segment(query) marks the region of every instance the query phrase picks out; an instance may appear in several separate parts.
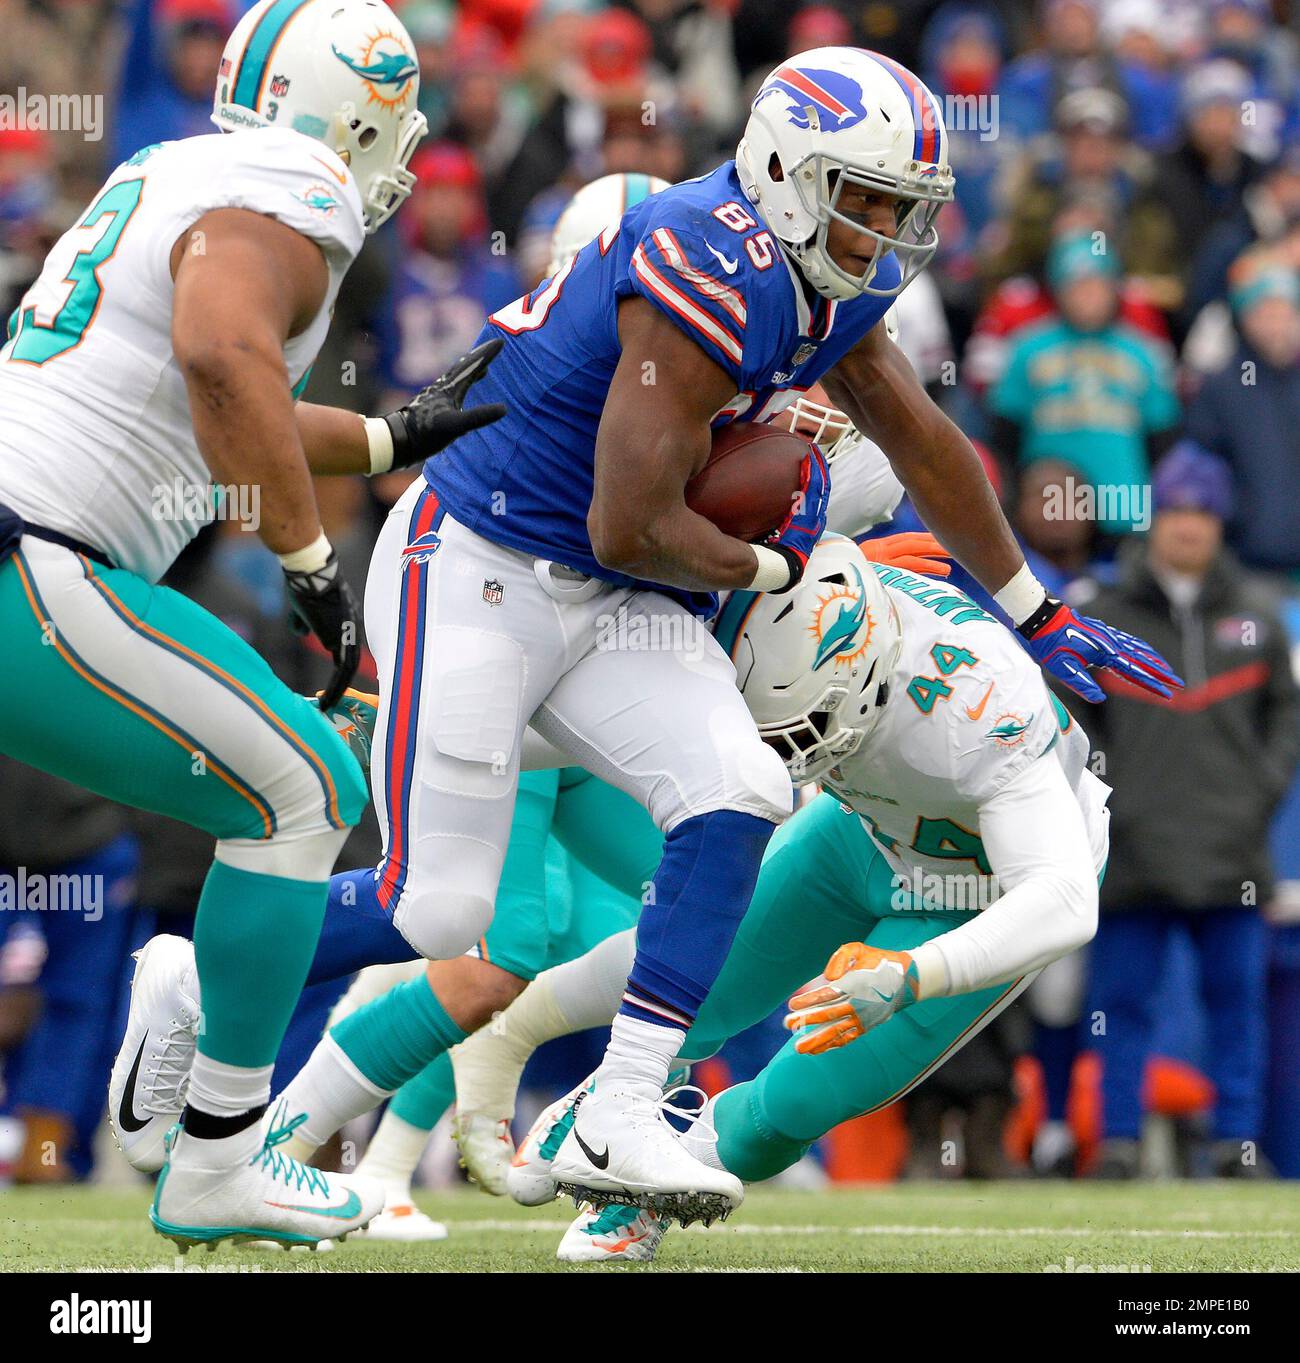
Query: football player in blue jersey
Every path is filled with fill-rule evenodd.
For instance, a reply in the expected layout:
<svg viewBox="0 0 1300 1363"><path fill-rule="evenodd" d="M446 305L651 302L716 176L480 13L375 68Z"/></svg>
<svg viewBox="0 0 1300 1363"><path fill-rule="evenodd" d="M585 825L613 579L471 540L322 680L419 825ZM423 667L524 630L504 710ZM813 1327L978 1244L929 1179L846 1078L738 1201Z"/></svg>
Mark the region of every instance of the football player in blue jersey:
<svg viewBox="0 0 1300 1363"><path fill-rule="evenodd" d="M883 449L926 523L1010 613L1041 663L1091 697L1102 695L1086 668L1106 666L1161 694L1178 681L1147 647L1048 598L1025 564L970 444L933 403L878 321L937 249L936 216L954 192L936 99L902 66L861 49L822 48L789 60L761 85L734 162L639 202L535 290L490 317L483 336L505 343L476 392L507 415L445 449L392 512L374 553L365 617L382 684L371 777L386 849L378 869L334 878L338 893L374 901L422 956L456 958L478 944L491 922L529 729L567 757L644 804L664 836L663 858L646 893L633 965L605 1059L552 1166L555 1179L597 1205L614 1200L685 1219L728 1212L743 1196L737 1178L696 1161L661 1117L662 1084L745 915L766 841L793 803L788 772L762 740L735 686L732 663L697 619L712 612L718 590L790 591L824 527L827 479L821 452L811 445L790 517L759 545L732 538L686 507L683 487L708 459L713 430L729 421L764 420L818 381L857 428ZM415 980L420 1002L363 1072L340 1050L330 1088L369 1109L410 1053L457 1043L474 1024L461 996ZM405 444L400 412L366 424L378 462ZM312 1061L329 1057L328 1036Z"/></svg>
<svg viewBox="0 0 1300 1363"><path fill-rule="evenodd" d="M714 1214L740 1203L740 1182L691 1159L659 1115L663 1080L746 911L765 842L792 806L788 774L761 740L735 687L730 662L693 618L710 612L718 589L790 590L823 528L827 478L819 452L810 448L801 496L787 522L759 546L732 538L686 507L682 489L708 457L713 429L728 420L762 420L816 381L886 453L929 526L1028 630L1049 627L1048 666L1063 660L1091 688L1084 664L1112 665L1160 691L1173 679L1143 646L1074 619L1030 575L970 444L932 403L878 320L936 250L935 216L954 193L941 116L933 95L900 65L862 50L811 51L779 67L759 89L735 162L642 201L531 294L492 315L483 335L505 341L482 385L482 401L505 405L505 418L447 448L393 512L376 549L365 610L382 683L372 779L386 850L376 876L355 882L357 893L374 894L418 952L432 959L456 957L478 943L491 920L512 815L525 729L530 726L575 761L647 805L666 841L640 923L637 954L604 1064L555 1163L556 1177L598 1203L615 1197L672 1214ZM458 1041L467 1021L429 990L429 1033ZM381 446L396 423L370 424ZM340 1084L358 1083L340 1057Z"/></svg>

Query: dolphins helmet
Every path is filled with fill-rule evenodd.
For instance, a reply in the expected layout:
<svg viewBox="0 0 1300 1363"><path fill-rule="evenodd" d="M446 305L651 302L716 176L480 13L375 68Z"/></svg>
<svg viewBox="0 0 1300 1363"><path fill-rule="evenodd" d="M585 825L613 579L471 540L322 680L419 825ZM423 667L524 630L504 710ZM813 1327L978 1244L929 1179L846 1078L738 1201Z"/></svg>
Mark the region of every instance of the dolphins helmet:
<svg viewBox="0 0 1300 1363"><path fill-rule="evenodd" d="M366 233L373 233L408 196L416 180L406 166L428 123L418 110L419 70L412 41L398 18L382 0L261 0L243 16L227 42L219 67L212 120L223 132L258 127L289 127L329 146L349 165L361 195Z"/></svg>
<svg viewBox="0 0 1300 1363"><path fill-rule="evenodd" d="M942 205L952 201L955 181L948 163L948 141L939 104L932 92L906 68L881 54L849 47L822 47L796 55L775 69L758 88L736 157L737 171L746 194L811 286L826 298L845 300L864 294L895 297L925 267L939 245L935 219ZM888 193L897 199L895 231L891 236L868 228L837 207L847 184ZM832 220L848 226L875 243L870 262L860 275L849 274L827 251L827 236ZM892 251L900 269L897 283L873 284L883 257Z"/></svg>
<svg viewBox="0 0 1300 1363"><path fill-rule="evenodd" d="M627 210L669 186L667 181L641 173L614 173L593 181L578 191L563 210L553 230L550 262L547 273L553 276L577 254L580 249L607 229L617 225Z"/></svg>
<svg viewBox="0 0 1300 1363"><path fill-rule="evenodd" d="M716 635L736 665L738 684L763 739L779 753L797 786L816 780L857 750L879 720L903 641L897 610L872 566L852 539L827 533L813 549L802 581L788 594L733 593L720 613Z"/></svg>

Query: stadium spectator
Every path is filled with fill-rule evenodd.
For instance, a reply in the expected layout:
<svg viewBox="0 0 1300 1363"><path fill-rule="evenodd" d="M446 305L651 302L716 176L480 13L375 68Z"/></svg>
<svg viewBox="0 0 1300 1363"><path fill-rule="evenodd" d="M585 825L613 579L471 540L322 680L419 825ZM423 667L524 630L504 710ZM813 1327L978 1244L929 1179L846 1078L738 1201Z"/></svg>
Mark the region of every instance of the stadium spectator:
<svg viewBox="0 0 1300 1363"><path fill-rule="evenodd" d="M1229 462L1237 489L1236 512L1230 523L1229 540L1244 561L1253 568L1295 576L1300 571L1300 271L1300 234L1288 257L1265 252L1244 260L1234 276L1231 301L1240 342L1228 365L1205 381L1188 412L1188 434Z"/></svg>
<svg viewBox="0 0 1300 1363"><path fill-rule="evenodd" d="M1103 44L1099 20L1101 6L1094 0L1046 0L1040 11L1040 23L1046 47L1017 58L1008 66L1001 84L1001 122L1023 138L1034 137L1051 129L1058 104L1071 92L1100 86L1122 97L1124 92L1123 76L1116 56Z"/></svg>
<svg viewBox="0 0 1300 1363"><path fill-rule="evenodd" d="M1165 655L1187 684L1170 704L1149 704L1120 682L1106 682L1109 698L1102 706L1087 707L1082 721L1104 763L1111 796L1111 855L1101 893L1103 917L1093 948L1090 1013L1103 1021L1095 1040L1103 1061L1104 1139L1096 1171L1100 1177L1130 1178L1138 1173L1142 1078L1156 1019L1152 1009L1172 933L1188 933L1199 959L1207 1038L1205 1067L1217 1090L1209 1162L1219 1176L1252 1177L1268 1172L1268 1160L1254 1145L1263 1132L1265 931L1259 908L1272 894L1273 876L1267 834L1270 819L1291 780L1300 748L1300 718L1287 637L1275 596L1222 546L1223 527L1231 516L1231 489L1227 465L1191 442L1182 442L1161 462L1154 479L1155 518L1146 544L1132 544L1115 587L1101 589L1089 604L1119 628L1139 632Z"/></svg>
<svg viewBox="0 0 1300 1363"><path fill-rule="evenodd" d="M1040 153L1025 159L1006 187L1006 242L985 261L986 276L996 280L1021 273L1041 277L1063 215L1069 213L1076 228L1105 230L1130 274L1150 280L1166 306L1174 306L1181 294L1167 283L1178 274L1177 235L1169 204L1153 175L1150 159L1125 139L1128 112L1122 98L1110 90L1090 88L1072 92L1057 106L1057 137Z"/></svg>
<svg viewBox="0 0 1300 1363"><path fill-rule="evenodd" d="M1240 66L1226 59L1203 63L1192 70L1185 79L1182 100L1184 131L1179 145L1159 160L1157 182L1167 203L1177 206L1178 255L1188 270L1213 228L1233 217L1244 194L1259 176L1263 164L1243 146L1243 107L1251 93L1251 82Z"/></svg>
<svg viewBox="0 0 1300 1363"><path fill-rule="evenodd" d="M1013 345L1005 372L987 399L996 424L992 439L999 452L1025 466L1042 457L1064 458L1079 468L1098 496L1099 520L1109 533L1122 533L1142 525L1140 490L1147 482L1150 457L1161 453L1178 415L1178 405L1166 359L1148 339L1117 319L1120 265L1116 254L1083 235L1063 238L1054 244L1047 272L1061 315L1024 331Z"/></svg>
<svg viewBox="0 0 1300 1363"><path fill-rule="evenodd" d="M442 142L418 150L410 166L418 181L400 226L406 237L405 248L400 252L389 298L380 312L378 361L384 384L390 389L383 403L397 406L442 373L450 362L471 348L488 314L516 298L521 291L519 276L504 254L504 242L498 237L495 250L490 242L481 175L470 152L454 143Z"/></svg>
<svg viewBox="0 0 1300 1363"><path fill-rule="evenodd" d="M213 87L225 41L238 17L228 0L135 0L127 16L129 37L111 140L113 162L124 160L143 147L168 140L210 133Z"/></svg>
<svg viewBox="0 0 1300 1363"><path fill-rule="evenodd" d="M1207 305L1226 298L1230 266L1250 247L1277 243L1300 228L1300 143L1291 147L1262 173L1257 183L1247 188L1231 217L1217 225L1207 236L1193 264L1186 302L1188 319L1193 319Z"/></svg>

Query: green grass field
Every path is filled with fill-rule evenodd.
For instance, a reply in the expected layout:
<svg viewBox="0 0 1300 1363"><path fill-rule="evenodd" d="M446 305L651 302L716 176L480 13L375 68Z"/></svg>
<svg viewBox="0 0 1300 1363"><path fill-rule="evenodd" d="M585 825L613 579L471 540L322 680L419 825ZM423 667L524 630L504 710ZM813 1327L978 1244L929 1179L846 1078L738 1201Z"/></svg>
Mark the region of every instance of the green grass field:
<svg viewBox="0 0 1300 1363"><path fill-rule="evenodd" d="M625 1267L620 1271L1024 1271L1066 1270L1189 1271L1300 1270L1300 1186L1185 1183L1110 1186L1020 1182L996 1184L925 1184L820 1192L751 1191L743 1208L726 1225L669 1233L655 1266ZM573 1210L568 1202L530 1211L468 1189L420 1197L422 1207L451 1226L448 1241L420 1246L351 1242L326 1253L263 1251L231 1246L190 1252L183 1266L211 1271L310 1272L383 1271L611 1271L598 1267L558 1265L554 1250ZM146 1220L147 1192L74 1187L55 1191L17 1190L0 1193L0 1271L47 1272L72 1269L165 1270L180 1266L174 1248L153 1233Z"/></svg>

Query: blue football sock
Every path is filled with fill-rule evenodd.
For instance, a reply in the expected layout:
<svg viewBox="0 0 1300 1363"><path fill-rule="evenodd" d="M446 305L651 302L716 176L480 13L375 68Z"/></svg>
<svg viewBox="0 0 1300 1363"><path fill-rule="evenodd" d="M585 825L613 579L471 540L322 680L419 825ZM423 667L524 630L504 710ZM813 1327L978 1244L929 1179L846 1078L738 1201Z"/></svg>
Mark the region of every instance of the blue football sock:
<svg viewBox="0 0 1300 1363"><path fill-rule="evenodd" d="M723 810L683 820L666 836L663 857L653 879L653 896L643 909L637 933L637 951L621 1013L648 1022L687 1029L722 967L738 927L752 896L764 851L776 825L750 814Z"/></svg>

